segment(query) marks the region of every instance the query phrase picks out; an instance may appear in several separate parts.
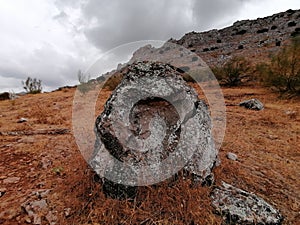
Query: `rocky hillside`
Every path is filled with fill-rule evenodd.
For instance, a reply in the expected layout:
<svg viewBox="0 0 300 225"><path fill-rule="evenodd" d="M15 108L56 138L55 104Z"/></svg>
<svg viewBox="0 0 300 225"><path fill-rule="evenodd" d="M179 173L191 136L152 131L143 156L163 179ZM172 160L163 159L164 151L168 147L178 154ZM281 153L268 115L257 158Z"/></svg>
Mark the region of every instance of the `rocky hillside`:
<svg viewBox="0 0 300 225"><path fill-rule="evenodd" d="M254 63L265 60L282 46L288 42L291 38L300 34L300 10L290 10L263 18L259 18L255 20L244 20L235 22L232 26L218 30L216 29L204 32L195 32L195 31L185 34L180 40L170 39L169 41L183 46L200 56L209 66L218 64L220 65L233 56L241 56L245 57L250 61ZM136 51L133 58L138 60L141 56L150 55L156 52L151 47L147 46ZM163 46L159 51L160 54L165 54L168 50Z"/></svg>

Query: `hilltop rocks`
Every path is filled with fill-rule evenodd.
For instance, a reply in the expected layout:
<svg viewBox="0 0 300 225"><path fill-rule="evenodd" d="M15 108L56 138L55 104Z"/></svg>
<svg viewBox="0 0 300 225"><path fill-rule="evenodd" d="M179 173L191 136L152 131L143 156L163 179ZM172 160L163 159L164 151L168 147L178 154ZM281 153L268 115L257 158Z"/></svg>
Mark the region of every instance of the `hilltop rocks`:
<svg viewBox="0 0 300 225"><path fill-rule="evenodd" d="M232 186L223 182L222 187L216 187L213 191L211 195L212 200L212 204L215 209L217 213L223 215L226 223L231 224L240 224L251 225L257 224L274 225L278 225L282 223L283 218L281 214L269 204L259 197L251 193L242 190Z"/></svg>
<svg viewBox="0 0 300 225"><path fill-rule="evenodd" d="M240 56L242 51L245 57L251 62L259 62L260 58L267 58L269 54L272 54L278 50L280 46L280 40L282 44L288 42L291 37L295 37L299 35L299 26L300 10L294 10L292 14L288 11L253 20L244 20L235 22L232 26L218 30L214 29L209 31L201 32L197 32L193 31L185 34L181 39L177 40L172 39L171 42L183 46L196 53L210 66L222 66L229 59L236 56ZM150 50L147 54L151 54Z"/></svg>
<svg viewBox="0 0 300 225"><path fill-rule="evenodd" d="M107 194L114 197L120 195L124 197L134 195L135 190L127 187L132 187L157 183L171 177L182 169L194 177L194 182L204 182L208 179L212 179L212 170L217 159L217 154L211 134L211 122L207 107L204 102L199 100L195 91L185 83L177 70L171 66L161 63L139 62L126 67L123 72L124 76L121 83L112 94L110 98L106 103L104 111L97 119L95 128L96 136L95 151L90 163L100 177L104 178L104 186Z"/></svg>
<svg viewBox="0 0 300 225"><path fill-rule="evenodd" d="M260 110L264 109L264 107L263 103L262 103L257 99L249 99L251 100L241 101L243 102L239 103L239 106L242 106L248 109L255 110Z"/></svg>

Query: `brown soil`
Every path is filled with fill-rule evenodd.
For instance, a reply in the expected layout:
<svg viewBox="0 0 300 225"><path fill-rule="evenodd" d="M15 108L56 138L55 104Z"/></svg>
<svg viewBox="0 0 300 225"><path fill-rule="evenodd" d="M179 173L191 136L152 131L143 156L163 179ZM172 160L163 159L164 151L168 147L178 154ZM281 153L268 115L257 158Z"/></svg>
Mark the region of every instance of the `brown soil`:
<svg viewBox="0 0 300 225"><path fill-rule="evenodd" d="M42 189L52 190L45 198L51 211L57 218L57 224L215 224L221 224L222 220L220 216L214 214L209 196L212 187L190 187L190 181L180 179L172 185L162 184L150 187L140 188L137 199L133 201L122 201L106 198L101 190L101 185L95 181L95 176L83 158L75 142L72 132L68 133L60 132L56 133L57 129L72 129L72 102L75 89L64 89L56 92L23 96L15 100L0 101L0 189L5 187L6 191L0 199L0 224L26 224L27 216L22 208L21 204L32 198L32 192ZM220 184L222 180L235 186L254 193L268 201L284 215L284 224L299 224L300 218L300 140L300 110L299 99L289 100L282 100L266 89L254 87L243 87L239 88L224 88L223 91L227 106L227 122L226 135L220 151L221 165L215 169L216 184ZM265 109L261 111L251 111L235 105L241 101L250 98L257 98L265 104ZM101 93L97 111L102 111L105 100L110 96L109 90ZM239 161L231 161L226 158L228 151L238 154ZM10 184L3 183L5 179L10 177L21 177L18 182ZM29 119L24 123L16 123L22 117ZM66 216L64 211L70 207L70 215ZM47 224L47 220L43 216L43 224Z"/></svg>

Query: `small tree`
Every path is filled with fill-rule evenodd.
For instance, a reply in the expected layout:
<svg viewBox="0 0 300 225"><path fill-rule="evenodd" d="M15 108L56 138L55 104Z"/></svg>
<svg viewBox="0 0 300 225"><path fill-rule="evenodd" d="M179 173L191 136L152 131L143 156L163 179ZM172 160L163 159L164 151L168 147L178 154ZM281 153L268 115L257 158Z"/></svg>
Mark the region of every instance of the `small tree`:
<svg viewBox="0 0 300 225"><path fill-rule="evenodd" d="M41 93L42 89L42 81L35 78L28 77L25 82L23 80L22 83L23 87L26 91L27 93L34 94Z"/></svg>
<svg viewBox="0 0 300 225"><path fill-rule="evenodd" d="M77 75L79 83L81 84L88 83L89 79L90 81L90 76L88 75L86 75L80 70L79 69Z"/></svg>
<svg viewBox="0 0 300 225"><path fill-rule="evenodd" d="M78 70L77 77L80 84L78 86L79 91L84 94L88 92L93 88L91 83L89 82L90 78L90 76L85 74L80 70Z"/></svg>
<svg viewBox="0 0 300 225"><path fill-rule="evenodd" d="M281 92L286 92L296 94L300 94L300 37L293 39L290 45L283 47L281 51L273 57L270 64L262 64L258 66L258 69L261 74L262 80L265 85L270 86L275 88Z"/></svg>
<svg viewBox="0 0 300 225"><path fill-rule="evenodd" d="M229 86L237 86L241 84L242 83L242 79L246 77L248 72L250 68L249 62L247 62L244 58L240 57L234 57L228 61L224 66L218 67L213 68L212 70L216 77L221 83L221 84Z"/></svg>

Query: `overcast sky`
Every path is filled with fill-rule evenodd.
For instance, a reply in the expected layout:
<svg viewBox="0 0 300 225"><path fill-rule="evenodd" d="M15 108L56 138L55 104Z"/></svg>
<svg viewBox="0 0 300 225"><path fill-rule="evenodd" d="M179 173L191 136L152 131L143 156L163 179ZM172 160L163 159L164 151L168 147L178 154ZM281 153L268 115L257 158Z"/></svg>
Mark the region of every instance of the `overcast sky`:
<svg viewBox="0 0 300 225"><path fill-rule="evenodd" d="M300 0L170 0L44 0L0 0L0 92L7 91L22 92L21 80L25 80L27 76L35 77L41 79L45 90L52 90L63 85L72 85L77 83L77 72L80 68L84 72L93 62L107 51L120 45L135 41L146 40L167 40L172 37L178 39L188 32L193 31L202 31L217 28L221 28L232 25L235 21L245 19L255 19L291 9L300 9Z"/></svg>

